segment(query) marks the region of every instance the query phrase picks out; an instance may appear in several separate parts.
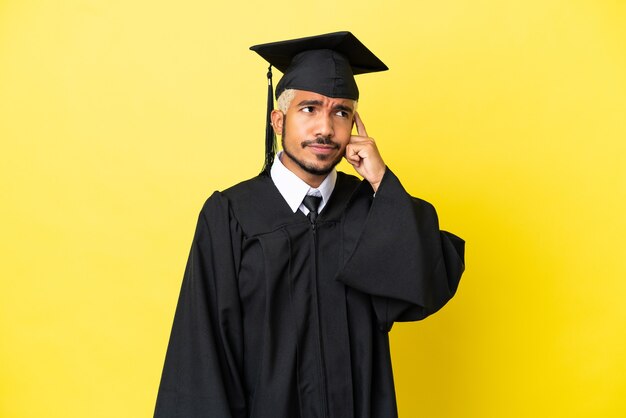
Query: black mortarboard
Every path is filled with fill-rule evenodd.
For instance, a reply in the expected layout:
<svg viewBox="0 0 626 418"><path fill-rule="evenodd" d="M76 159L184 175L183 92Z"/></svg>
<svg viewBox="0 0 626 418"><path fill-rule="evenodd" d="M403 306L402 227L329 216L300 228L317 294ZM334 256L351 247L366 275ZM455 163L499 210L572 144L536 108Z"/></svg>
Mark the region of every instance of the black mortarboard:
<svg viewBox="0 0 626 418"><path fill-rule="evenodd" d="M265 163L263 171L269 173L276 150L276 140L271 124L271 112L273 108L273 92L271 67L274 66L284 74L276 89L276 99L285 89L294 89L310 91L330 97L358 100L359 92L353 75L388 70L387 66L370 51L350 32L336 32L321 35L251 46L250 49L256 52L270 63L267 75L268 79L268 88Z"/></svg>

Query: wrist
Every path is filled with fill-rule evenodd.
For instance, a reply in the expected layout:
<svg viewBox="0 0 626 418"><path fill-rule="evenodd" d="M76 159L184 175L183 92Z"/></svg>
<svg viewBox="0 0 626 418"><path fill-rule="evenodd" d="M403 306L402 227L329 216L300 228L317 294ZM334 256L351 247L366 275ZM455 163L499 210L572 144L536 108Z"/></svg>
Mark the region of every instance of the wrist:
<svg viewBox="0 0 626 418"><path fill-rule="evenodd" d="M386 171L386 166L383 166L382 170L381 170L380 174L374 177L377 180L370 181L368 180L371 186L375 193L377 192L378 188L379 188L383 178Z"/></svg>

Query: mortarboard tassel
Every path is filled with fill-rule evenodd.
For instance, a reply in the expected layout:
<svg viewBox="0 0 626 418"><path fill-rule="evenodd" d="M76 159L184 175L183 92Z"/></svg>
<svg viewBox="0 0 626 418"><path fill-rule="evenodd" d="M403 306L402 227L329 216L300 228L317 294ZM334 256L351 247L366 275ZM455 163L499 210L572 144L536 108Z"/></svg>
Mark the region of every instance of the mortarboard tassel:
<svg viewBox="0 0 626 418"><path fill-rule="evenodd" d="M264 166L261 174L270 175L271 168L277 148L276 137L271 122L271 113L274 107L273 104L273 91L272 74L271 70L273 65L269 65L267 74L268 82L268 94L267 105L266 124L265 147L265 157Z"/></svg>

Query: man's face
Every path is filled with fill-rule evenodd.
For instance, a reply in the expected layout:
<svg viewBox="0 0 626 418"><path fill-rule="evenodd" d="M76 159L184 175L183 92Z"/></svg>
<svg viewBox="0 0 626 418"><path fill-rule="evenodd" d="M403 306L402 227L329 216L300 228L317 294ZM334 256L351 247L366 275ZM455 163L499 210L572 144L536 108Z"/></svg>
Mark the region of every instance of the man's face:
<svg viewBox="0 0 626 418"><path fill-rule="evenodd" d="M295 95L286 113L282 119L282 144L285 156L282 161L286 167L301 177L316 176L325 176L338 164L345 153L345 149L350 140L354 114L354 101L349 99L340 99L332 98L308 91L296 90Z"/></svg>

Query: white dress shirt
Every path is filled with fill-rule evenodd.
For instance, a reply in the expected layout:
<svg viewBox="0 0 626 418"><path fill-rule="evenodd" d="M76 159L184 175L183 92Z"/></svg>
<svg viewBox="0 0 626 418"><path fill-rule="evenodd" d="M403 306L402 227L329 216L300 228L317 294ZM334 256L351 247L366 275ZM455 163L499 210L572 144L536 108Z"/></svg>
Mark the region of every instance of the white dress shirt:
<svg viewBox="0 0 626 418"><path fill-rule="evenodd" d="M332 193L337 179L337 173L334 168L323 181L318 188L311 187L296 175L283 165L280 159L283 153L282 151L276 155L270 172L272 180L282 196L295 214L298 209L308 216L309 211L302 203L305 196L310 195L317 196L322 198L318 211L318 213L321 213Z"/></svg>

